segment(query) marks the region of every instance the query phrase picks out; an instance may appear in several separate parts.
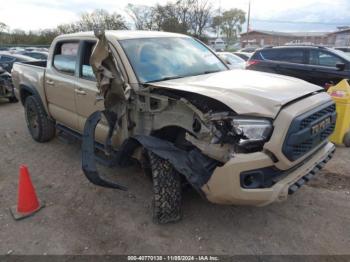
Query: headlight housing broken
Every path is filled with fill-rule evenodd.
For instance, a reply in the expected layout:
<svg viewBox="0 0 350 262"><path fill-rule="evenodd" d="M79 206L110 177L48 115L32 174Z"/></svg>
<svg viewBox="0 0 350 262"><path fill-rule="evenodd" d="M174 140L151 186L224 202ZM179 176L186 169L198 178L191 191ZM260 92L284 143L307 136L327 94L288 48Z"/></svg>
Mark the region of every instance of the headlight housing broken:
<svg viewBox="0 0 350 262"><path fill-rule="evenodd" d="M265 142L268 141L271 136L273 130L273 126L270 120L266 119L252 118L245 118L237 117L232 120L232 124L234 132L241 137L241 138L238 144L249 151L253 151L261 149Z"/></svg>

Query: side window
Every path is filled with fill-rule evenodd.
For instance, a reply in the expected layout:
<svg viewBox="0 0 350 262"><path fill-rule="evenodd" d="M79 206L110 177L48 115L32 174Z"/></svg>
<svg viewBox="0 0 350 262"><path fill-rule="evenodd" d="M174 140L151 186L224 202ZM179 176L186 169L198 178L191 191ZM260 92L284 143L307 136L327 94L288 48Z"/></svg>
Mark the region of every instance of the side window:
<svg viewBox="0 0 350 262"><path fill-rule="evenodd" d="M265 49L267 50L262 50L260 53L261 57L265 60L279 61L293 63L300 63L300 64L304 63L304 54L303 50L291 49Z"/></svg>
<svg viewBox="0 0 350 262"><path fill-rule="evenodd" d="M260 51L260 55L263 60L269 60L278 61L278 56L279 50L273 49L268 49Z"/></svg>
<svg viewBox="0 0 350 262"><path fill-rule="evenodd" d="M280 50L283 52L280 52L278 56L278 60L281 61L285 62L303 64L304 62L304 54L303 50L299 49L287 49L285 50Z"/></svg>
<svg viewBox="0 0 350 262"><path fill-rule="evenodd" d="M94 41L92 42L86 42L84 43L81 61L80 74L81 78L88 79L86 80L96 81L96 79L92 69L92 67L90 64L90 58L93 50L96 44L96 42Z"/></svg>
<svg viewBox="0 0 350 262"><path fill-rule="evenodd" d="M53 66L59 71L70 75L74 75L77 61L77 56L78 52L79 44L78 42L63 42L57 44L55 50L53 61Z"/></svg>
<svg viewBox="0 0 350 262"><path fill-rule="evenodd" d="M336 64L339 63L343 63L342 59L330 53L322 51L316 50L311 50L310 52L309 63L313 65L317 65L329 67L336 67Z"/></svg>
<svg viewBox="0 0 350 262"><path fill-rule="evenodd" d="M6 63L7 62L11 62L15 60L15 59L4 55L0 55L0 62Z"/></svg>

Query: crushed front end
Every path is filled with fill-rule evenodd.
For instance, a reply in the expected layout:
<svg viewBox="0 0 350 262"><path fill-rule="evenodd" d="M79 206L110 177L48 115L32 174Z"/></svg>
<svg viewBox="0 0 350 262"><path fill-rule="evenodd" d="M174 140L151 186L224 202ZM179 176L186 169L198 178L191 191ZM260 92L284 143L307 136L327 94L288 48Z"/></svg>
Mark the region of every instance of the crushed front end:
<svg viewBox="0 0 350 262"><path fill-rule="evenodd" d="M333 156L335 149L334 145L327 140L334 129L336 118L335 105L325 93L319 93L286 106L281 111L273 122L274 129L269 141L265 143L262 150L258 152L236 154L222 166L216 168L208 182L201 188L209 201L222 204L251 205L262 206L277 201L283 201L315 176Z"/></svg>

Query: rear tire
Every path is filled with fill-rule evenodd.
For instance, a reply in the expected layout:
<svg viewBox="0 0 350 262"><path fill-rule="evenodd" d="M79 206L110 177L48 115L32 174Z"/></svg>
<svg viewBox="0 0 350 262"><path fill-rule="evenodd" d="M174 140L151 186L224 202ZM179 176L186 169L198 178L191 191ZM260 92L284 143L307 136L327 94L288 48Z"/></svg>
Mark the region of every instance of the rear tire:
<svg viewBox="0 0 350 262"><path fill-rule="evenodd" d="M179 221L182 217L182 212L181 208L182 204L182 195L181 191L182 187L181 182L181 176L173 167L170 162L157 156L157 155L151 152L148 152L148 155L152 172L154 194L152 203L153 211L153 219L154 223L159 224L164 224Z"/></svg>
<svg viewBox="0 0 350 262"><path fill-rule="evenodd" d="M53 120L49 119L41 103L40 99L35 96L28 96L25 101L25 115L27 126L32 137L35 141L40 142L45 142L49 141L53 139L55 135L55 123Z"/></svg>

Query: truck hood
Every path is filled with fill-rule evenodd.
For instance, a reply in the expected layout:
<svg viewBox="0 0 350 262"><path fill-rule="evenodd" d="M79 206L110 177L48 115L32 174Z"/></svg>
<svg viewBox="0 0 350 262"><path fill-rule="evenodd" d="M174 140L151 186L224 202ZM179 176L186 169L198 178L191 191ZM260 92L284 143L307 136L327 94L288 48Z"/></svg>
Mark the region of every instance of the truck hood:
<svg viewBox="0 0 350 262"><path fill-rule="evenodd" d="M202 95L215 99L225 104L237 113L244 115L252 115L273 118L275 118L283 105L309 94L322 90L322 88L299 79L280 75L247 70L231 70L215 73L189 77L152 83L152 86L162 88L185 91Z"/></svg>

